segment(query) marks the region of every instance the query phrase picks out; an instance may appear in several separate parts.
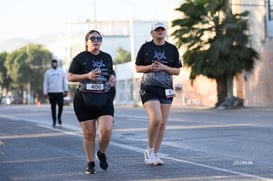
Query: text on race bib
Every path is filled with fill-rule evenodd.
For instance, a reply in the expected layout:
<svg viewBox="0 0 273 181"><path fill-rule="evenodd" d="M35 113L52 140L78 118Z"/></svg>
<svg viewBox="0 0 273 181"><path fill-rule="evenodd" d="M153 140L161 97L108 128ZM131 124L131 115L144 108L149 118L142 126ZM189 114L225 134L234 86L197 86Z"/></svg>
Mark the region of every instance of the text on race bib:
<svg viewBox="0 0 273 181"><path fill-rule="evenodd" d="M167 99L168 98L175 97L175 93L173 89L165 89L165 94Z"/></svg>
<svg viewBox="0 0 273 181"><path fill-rule="evenodd" d="M95 90L99 91L100 90L104 90L104 84L95 84L89 83L87 84L86 85L86 90Z"/></svg>

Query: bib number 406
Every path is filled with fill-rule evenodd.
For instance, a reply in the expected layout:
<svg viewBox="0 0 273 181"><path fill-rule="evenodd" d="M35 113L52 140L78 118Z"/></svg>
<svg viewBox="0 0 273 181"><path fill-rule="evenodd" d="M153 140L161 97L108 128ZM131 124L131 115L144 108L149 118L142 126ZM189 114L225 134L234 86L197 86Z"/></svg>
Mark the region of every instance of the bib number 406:
<svg viewBox="0 0 273 181"><path fill-rule="evenodd" d="M104 84L87 84L86 87L87 90L104 90Z"/></svg>

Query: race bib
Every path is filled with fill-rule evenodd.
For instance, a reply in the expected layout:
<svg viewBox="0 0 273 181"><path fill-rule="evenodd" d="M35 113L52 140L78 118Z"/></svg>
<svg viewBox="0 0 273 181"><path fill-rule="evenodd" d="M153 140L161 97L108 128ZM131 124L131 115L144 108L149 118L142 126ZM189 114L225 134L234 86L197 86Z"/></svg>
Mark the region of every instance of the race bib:
<svg viewBox="0 0 273 181"><path fill-rule="evenodd" d="M104 90L104 84L99 84L101 83L97 84L88 83L87 85L86 83L86 90L88 90L99 91Z"/></svg>
<svg viewBox="0 0 273 181"><path fill-rule="evenodd" d="M165 89L165 94L167 99L168 98L175 97L175 93L173 89Z"/></svg>

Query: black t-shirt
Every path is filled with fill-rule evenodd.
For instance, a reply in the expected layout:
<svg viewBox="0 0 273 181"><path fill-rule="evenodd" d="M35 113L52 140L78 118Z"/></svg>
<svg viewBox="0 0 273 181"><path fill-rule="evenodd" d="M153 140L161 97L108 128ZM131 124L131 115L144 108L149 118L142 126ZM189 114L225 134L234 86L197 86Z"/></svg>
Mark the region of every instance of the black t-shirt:
<svg viewBox="0 0 273 181"><path fill-rule="evenodd" d="M171 67L177 67L177 68L181 67L181 62L179 56L178 50L177 49L174 45L167 42L166 41L164 45L159 46L153 43L153 41L149 41L151 42L146 42L146 43L142 45L137 55L135 64L138 65L149 65L153 63L154 61L158 61L162 63Z"/></svg>
<svg viewBox="0 0 273 181"><path fill-rule="evenodd" d="M74 57L71 63L69 70L70 73L77 74L84 74L96 69L97 68L101 70L101 76L95 81L89 80L85 80L81 81L81 84L92 83L98 83L96 82L104 83L108 81L109 77L111 74L115 74L113 68L113 64L112 57L108 53L101 51L98 55L94 55L91 53L87 51L83 51Z"/></svg>
<svg viewBox="0 0 273 181"><path fill-rule="evenodd" d="M135 64L138 65L143 65L143 66L152 64L153 62L157 61L170 67L174 67L178 68L182 67L177 48L172 44L165 42L164 45L159 46L153 43L153 40L142 45L137 55L137 56ZM149 86L158 86L167 89L171 89L173 88L172 81L172 75L165 71L151 72L153 71L144 73L142 78L141 85L142 87Z"/></svg>

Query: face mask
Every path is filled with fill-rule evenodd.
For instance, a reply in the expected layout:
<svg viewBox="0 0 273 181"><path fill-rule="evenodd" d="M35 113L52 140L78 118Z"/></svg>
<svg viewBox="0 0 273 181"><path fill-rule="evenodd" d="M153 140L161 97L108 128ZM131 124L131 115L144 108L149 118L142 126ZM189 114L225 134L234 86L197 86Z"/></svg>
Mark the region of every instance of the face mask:
<svg viewBox="0 0 273 181"><path fill-rule="evenodd" d="M58 65L56 64L58 63L53 62L52 64L52 68L55 69L56 69Z"/></svg>

